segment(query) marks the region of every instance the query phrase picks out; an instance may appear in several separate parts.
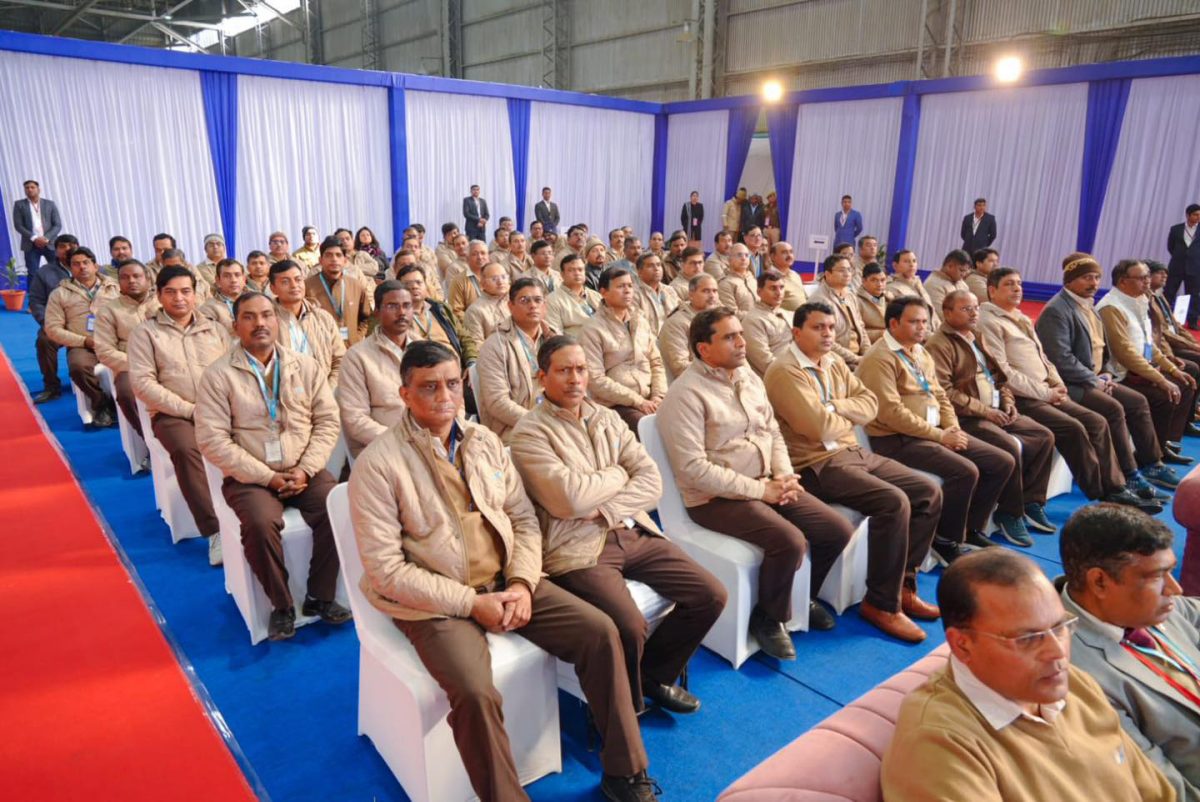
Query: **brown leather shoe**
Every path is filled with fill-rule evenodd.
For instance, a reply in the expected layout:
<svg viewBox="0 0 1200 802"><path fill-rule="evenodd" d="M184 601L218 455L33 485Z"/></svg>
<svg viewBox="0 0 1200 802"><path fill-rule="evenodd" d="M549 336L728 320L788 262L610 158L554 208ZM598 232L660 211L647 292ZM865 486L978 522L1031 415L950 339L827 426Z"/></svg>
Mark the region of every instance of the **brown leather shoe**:
<svg viewBox="0 0 1200 802"><path fill-rule="evenodd" d="M911 618L930 621L940 619L940 610L937 605L922 600L917 594L916 589L903 588L901 599L901 608L904 613Z"/></svg>
<svg viewBox="0 0 1200 802"><path fill-rule="evenodd" d="M859 611L862 618L886 634L903 641L918 643L926 639L926 633L919 627L903 612L885 612L863 600L859 607Z"/></svg>

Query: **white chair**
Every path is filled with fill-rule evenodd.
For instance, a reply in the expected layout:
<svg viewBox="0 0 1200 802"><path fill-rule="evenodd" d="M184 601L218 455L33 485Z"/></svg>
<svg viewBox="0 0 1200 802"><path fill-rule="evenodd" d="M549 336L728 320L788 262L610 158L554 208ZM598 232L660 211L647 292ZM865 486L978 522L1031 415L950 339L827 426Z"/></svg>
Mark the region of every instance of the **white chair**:
<svg viewBox="0 0 1200 802"><path fill-rule="evenodd" d="M350 514L347 484L340 484L328 495L327 504L360 647L358 734L368 736L413 802L457 802L474 797L448 724L449 703L444 693L425 670L413 646L385 614L372 606L359 587L363 572ZM561 771L558 707L553 657L516 634L487 634L494 682L503 699L505 723L521 783L527 784L543 776Z"/></svg>
<svg viewBox="0 0 1200 802"><path fill-rule="evenodd" d="M90 403L86 397L75 384L71 380L70 385L75 398L76 406L78 415L84 426L90 426L94 420L93 410Z"/></svg>
<svg viewBox="0 0 1200 802"><path fill-rule="evenodd" d="M656 425L656 415L641 418L639 431L641 442L657 465L662 476L663 492L658 511L664 532L693 559L717 578L727 590L729 598L726 607L703 641L704 645L729 661L735 669L758 650L758 645L749 638L748 629L750 614L757 601L758 576L763 557L762 550L746 542L702 527L691 520L686 511ZM797 572L792 592L793 619L786 624L788 631L807 630L810 598L811 564L807 558Z"/></svg>
<svg viewBox="0 0 1200 802"><path fill-rule="evenodd" d="M224 478L220 470L205 459L204 464L213 505L220 527L226 591L233 596L250 634L252 644L258 644L267 637L272 606L261 584L246 560L242 544L239 519L225 500L221 487ZM303 616L301 609L306 594L308 574L312 553L312 532L297 509L285 506L283 517L282 544L285 568L288 574L288 585L294 602L296 615L295 626L299 627L320 620L315 616ZM348 603L345 585L340 572L335 600L344 605Z"/></svg>
<svg viewBox="0 0 1200 802"><path fill-rule="evenodd" d="M123 451L129 463L131 473L136 475L142 470L142 466L148 456L148 450L145 441L129 423L119 408L114 411L117 422ZM94 371L102 387L109 396L116 400L116 391L113 373L108 367L102 364L97 364Z"/></svg>
<svg viewBox="0 0 1200 802"><path fill-rule="evenodd" d="M475 405L476 415L471 417L471 420L480 421L481 423L482 417L480 411L481 407L479 385L479 376L477 363L471 363L468 368L468 381Z"/></svg>
<svg viewBox="0 0 1200 802"><path fill-rule="evenodd" d="M866 594L867 588L866 582L868 569L868 539L869 518L856 511L838 504L831 504L830 507L848 520L854 528L851 539L831 568L818 593L818 597L829 604L840 615L848 608L862 601Z"/></svg>
<svg viewBox="0 0 1200 802"><path fill-rule="evenodd" d="M1072 492L1073 474L1060 452L1056 449L1052 458L1052 467L1047 489L1047 497L1051 498Z"/></svg>
<svg viewBox="0 0 1200 802"><path fill-rule="evenodd" d="M153 433L150 416L143 402L139 398L136 403L144 435L144 441L150 454L152 478L157 505L162 517L170 529L173 543L200 536L198 528L179 487L169 453Z"/></svg>
<svg viewBox="0 0 1200 802"><path fill-rule="evenodd" d="M342 434L339 427L339 436L336 444L327 463L326 468L333 477L335 481L340 481L341 474L349 458L349 453L344 434Z"/></svg>

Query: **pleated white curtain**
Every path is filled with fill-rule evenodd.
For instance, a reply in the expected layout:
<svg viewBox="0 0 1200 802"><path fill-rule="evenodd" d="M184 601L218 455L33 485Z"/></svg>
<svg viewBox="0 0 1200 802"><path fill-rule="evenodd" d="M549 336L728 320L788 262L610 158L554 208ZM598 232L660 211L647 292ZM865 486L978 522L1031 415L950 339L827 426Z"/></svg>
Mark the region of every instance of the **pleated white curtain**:
<svg viewBox="0 0 1200 802"><path fill-rule="evenodd" d="M406 95L407 145L411 219L425 225L430 241L440 240L440 225L450 221L463 228L462 199L470 194L470 186L477 183L492 215L488 223L488 238L503 216L514 217L516 194L507 106L503 98L479 97L454 94L408 91Z"/></svg>
<svg viewBox="0 0 1200 802"><path fill-rule="evenodd" d="M313 224L324 237L340 226L354 230L363 225L370 227L382 243L392 243L387 91L379 88L239 75L237 243L244 253L254 249L267 250L269 234L276 229L287 233L293 250L302 244L301 229Z"/></svg>
<svg viewBox="0 0 1200 802"><path fill-rule="evenodd" d="M39 180L43 196L56 202L63 218L63 233L73 234L105 264L109 261L107 240L118 233L133 241L135 254L148 259L152 254L152 236L163 231L173 234L190 259L203 258L203 235L222 230L198 73L10 52L0 52L0 119L6 120L0 140L0 193L6 212L23 196L22 182L27 179ZM23 261L17 237L10 229L14 253L19 265Z"/></svg>
<svg viewBox="0 0 1200 802"><path fill-rule="evenodd" d="M800 105L799 113L787 235L799 260L809 261L815 258L806 245L809 235L820 234L833 238L834 217L840 210L840 198L846 194L852 195L854 206L863 216L864 234L873 234L883 243L886 239L890 215L900 127L902 100L897 98L807 104Z"/></svg>
<svg viewBox="0 0 1200 802"><path fill-rule="evenodd" d="M692 191L698 191L705 210L705 219L702 230L706 247L711 248L712 237L721 229L721 212L725 200L723 196L728 132L728 110L710 111L670 115L668 131L666 186L664 217L665 235L680 227L680 214Z"/></svg>
<svg viewBox="0 0 1200 802"><path fill-rule="evenodd" d="M1118 146L1097 233L1095 254L1104 268L1106 286L1109 268L1122 258L1149 258L1167 262L1169 255L1166 248L1168 228L1184 221L1186 205L1200 201L1200 158L1196 154L1197 133L1200 129L1200 76L1186 76L1140 79L1132 82Z"/></svg>
<svg viewBox="0 0 1200 802"><path fill-rule="evenodd" d="M585 222L594 234L607 241L607 231L628 224L645 242L650 228L653 171L654 115L535 102L531 106L529 162L526 207L530 214L544 185L551 187L560 209L562 231L574 223Z"/></svg>
<svg viewBox="0 0 1200 802"><path fill-rule="evenodd" d="M923 96L910 219L905 246L918 252L921 269L937 269L947 251L961 247L960 228L963 217L972 211L974 198L982 196L997 219L998 236L993 245L1001 253L1001 265L1020 268L1026 281L1050 283L1061 282L1061 259L1075 248L1082 174L1082 160L1088 89L1086 83Z"/></svg>

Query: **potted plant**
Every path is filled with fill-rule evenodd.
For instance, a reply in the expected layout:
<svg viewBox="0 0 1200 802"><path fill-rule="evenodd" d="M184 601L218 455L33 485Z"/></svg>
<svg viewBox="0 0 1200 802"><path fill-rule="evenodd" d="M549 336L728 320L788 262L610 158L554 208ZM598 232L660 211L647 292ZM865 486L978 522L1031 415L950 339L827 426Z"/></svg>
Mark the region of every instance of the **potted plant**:
<svg viewBox="0 0 1200 802"><path fill-rule="evenodd" d="M19 286L20 276L17 270L15 256L8 260L5 273L7 289L0 290L0 297L3 297L5 306L8 311L21 311L25 301L26 291Z"/></svg>

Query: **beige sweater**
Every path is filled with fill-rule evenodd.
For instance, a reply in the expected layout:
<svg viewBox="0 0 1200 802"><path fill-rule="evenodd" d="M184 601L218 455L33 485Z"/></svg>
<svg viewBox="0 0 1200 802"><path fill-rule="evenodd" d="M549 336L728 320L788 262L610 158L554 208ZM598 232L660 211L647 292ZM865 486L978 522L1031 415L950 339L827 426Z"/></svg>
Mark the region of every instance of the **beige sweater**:
<svg viewBox="0 0 1200 802"><path fill-rule="evenodd" d="M660 351L669 381L673 381L687 369L693 359L689 344L689 331L691 322L697 313L692 307L690 301L677 307L667 318L659 332L658 341Z"/></svg>
<svg viewBox="0 0 1200 802"><path fill-rule="evenodd" d="M601 304L595 315L584 328L579 338L586 357L589 371L589 390L593 399L605 406L635 406L653 398L661 398L666 392L667 384L661 356L654 335L649 326L635 308L629 308L627 322L621 322L606 304Z"/></svg>
<svg viewBox="0 0 1200 802"><path fill-rule="evenodd" d="M884 436L899 434L940 442L943 430L959 425L954 409L938 380L934 362L925 349L918 345L906 354L928 383L928 390L923 386L912 368L897 352L898 345L890 336L886 335L869 349L857 369L856 374L863 383L878 399L879 407L877 418L866 426L868 436ZM936 427L927 420L927 409L930 405L938 408L940 420Z"/></svg>
<svg viewBox="0 0 1200 802"><path fill-rule="evenodd" d="M227 332L210 320L195 314L192 325L184 329L179 326L161 309L153 318L137 328L131 333L128 350L128 366L132 391L143 403L152 417L160 413L190 420L193 416L200 382L205 369L225 354L230 347Z"/></svg>
<svg viewBox="0 0 1200 802"><path fill-rule="evenodd" d="M746 341L747 359L753 370L761 377L776 358L792 341L792 315L781 308L773 309L758 300L754 307L742 320L744 337Z"/></svg>
<svg viewBox="0 0 1200 802"><path fill-rule="evenodd" d="M406 407L398 392L401 385L400 364L404 351L377 328L373 333L350 349L341 363L337 396L342 428L349 451L356 458L368 444L400 420Z"/></svg>
<svg viewBox="0 0 1200 802"><path fill-rule="evenodd" d="M116 375L128 369L127 349L129 339L134 329L156 314L161 307L153 293L148 293L141 303L127 296L123 295L101 307L97 315L94 334L95 350L98 359Z"/></svg>

